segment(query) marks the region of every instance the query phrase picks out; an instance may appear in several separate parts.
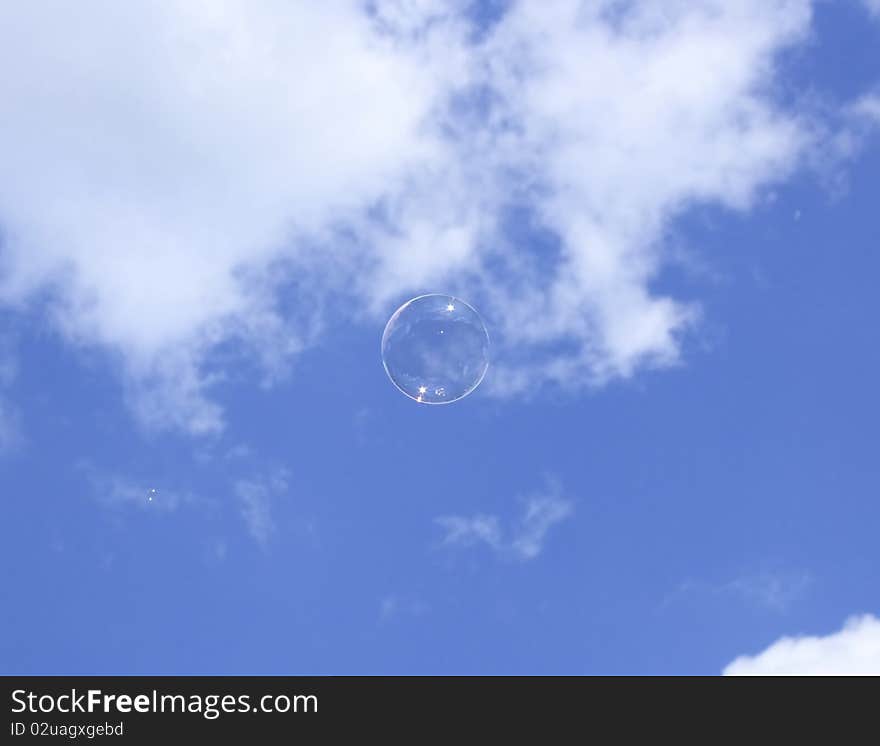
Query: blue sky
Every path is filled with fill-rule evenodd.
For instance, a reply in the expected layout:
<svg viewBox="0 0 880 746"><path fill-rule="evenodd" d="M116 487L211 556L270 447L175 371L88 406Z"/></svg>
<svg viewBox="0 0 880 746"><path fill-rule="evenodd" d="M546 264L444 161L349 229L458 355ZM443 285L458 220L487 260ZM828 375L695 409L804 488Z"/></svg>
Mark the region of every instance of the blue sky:
<svg viewBox="0 0 880 746"><path fill-rule="evenodd" d="M137 7L124 19L86 2L74 34L63 25L62 9L0 10L1 117L12 123L0 140L0 473L0 558L6 570L0 601L0 669L3 673L212 674L716 674L736 660L739 672L854 670L878 673L880 518L877 196L880 184L880 9L873 2L748 1L735 11L712 2L672 4L661 18L647 4L563 3L536 16L535 5L413 3L342 4L328 11L230 2L208 19L177 5ZM449 407L419 406L392 387L380 363L379 342L386 318L403 300L429 291L458 293L483 312L493 341L493 365L478 391ZM10 40L24 28L35 32L34 55ZM219 34L233 51L220 60L208 48ZM309 40L324 30L331 53ZM283 41L260 45L278 27Z"/></svg>

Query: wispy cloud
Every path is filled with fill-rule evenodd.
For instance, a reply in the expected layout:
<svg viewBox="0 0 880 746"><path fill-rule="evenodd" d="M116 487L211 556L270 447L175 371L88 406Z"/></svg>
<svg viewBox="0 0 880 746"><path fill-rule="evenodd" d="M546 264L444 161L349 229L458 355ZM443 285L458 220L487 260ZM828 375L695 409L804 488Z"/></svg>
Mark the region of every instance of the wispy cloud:
<svg viewBox="0 0 880 746"><path fill-rule="evenodd" d="M560 495L556 486L551 486L547 493L528 497L522 501L522 513L506 533L502 530L499 516L479 514L468 517L455 515L438 517L434 522L445 531L441 544L448 547L469 547L482 544L501 555L523 560L533 559L541 553L550 529L570 516L573 511L573 503Z"/></svg>
<svg viewBox="0 0 880 746"><path fill-rule="evenodd" d="M251 537L264 549L277 529L272 514L272 504L279 495L286 493L288 486L288 476L285 470L280 470L270 475L237 480L233 488L239 502L241 513Z"/></svg>
<svg viewBox="0 0 880 746"><path fill-rule="evenodd" d="M748 676L771 675L857 675L880 676L880 618L867 614L850 618L840 631L824 636L803 636L783 637L755 656L741 656L724 668L723 675L744 675Z"/></svg>
<svg viewBox="0 0 880 746"><path fill-rule="evenodd" d="M805 571L764 570L756 573L744 574L727 581L717 582L690 579L683 582L663 600L662 606L666 606L685 599L705 598L734 599L747 605L777 613L787 612L794 604L806 597L814 581L812 575Z"/></svg>
<svg viewBox="0 0 880 746"><path fill-rule="evenodd" d="M551 527L569 517L573 511L573 504L556 494L549 494L529 498L526 502L524 514L520 521L518 532L512 538L511 547L515 554L525 559L530 559L539 555L542 549L546 535Z"/></svg>
<svg viewBox="0 0 880 746"><path fill-rule="evenodd" d="M155 510L161 512L171 512L183 505L197 502L197 498L192 492L147 479L105 472L89 464L81 463L79 469L85 474L92 497L100 504L113 508L134 508L142 510Z"/></svg>
<svg viewBox="0 0 880 746"><path fill-rule="evenodd" d="M450 545L472 546L476 544L483 543L494 549L500 549L502 545L502 534L498 516L478 514L470 517L456 516L445 516L436 518L435 522L444 529L445 533L443 544Z"/></svg>
<svg viewBox="0 0 880 746"><path fill-rule="evenodd" d="M418 598L408 597L393 593L385 596L380 600L379 611L379 622L383 624L398 620L402 617L420 617L426 614L429 610L427 603Z"/></svg>
<svg viewBox="0 0 880 746"><path fill-rule="evenodd" d="M17 375L17 368L12 345L9 339L0 334L0 453L11 451L21 445L23 438L20 422L20 415L8 396L8 391Z"/></svg>
<svg viewBox="0 0 880 746"><path fill-rule="evenodd" d="M775 611L784 612L790 608L792 604L803 599L808 592L813 582L812 576L808 572L786 573L763 572L758 574L738 578L722 586L720 592L734 594L751 603Z"/></svg>
<svg viewBox="0 0 880 746"><path fill-rule="evenodd" d="M7 452L13 450L20 444L22 439L18 415L9 403L0 398L0 453Z"/></svg>
<svg viewBox="0 0 880 746"><path fill-rule="evenodd" d="M261 547L266 548L277 530L273 512L274 502L287 492L289 476L286 469L268 467L253 463L246 446L241 445L232 449L196 451L193 469L209 464L213 473L225 475L227 486L220 491L227 496L231 493L235 500L235 505L248 533ZM87 482L89 493L96 502L109 508L118 509L123 508L164 512L172 512L184 506L217 507L216 497L198 495L184 487L169 483L161 476L138 476L105 470L88 462L81 462L77 467ZM218 557L225 556L228 547L224 539L218 546L222 546L222 552ZM241 474L248 466L247 476L235 476ZM312 530L308 525L304 528L308 532Z"/></svg>
<svg viewBox="0 0 880 746"><path fill-rule="evenodd" d="M880 124L880 92L873 92L864 95L855 103L851 109L851 113L858 117L864 118L875 124Z"/></svg>

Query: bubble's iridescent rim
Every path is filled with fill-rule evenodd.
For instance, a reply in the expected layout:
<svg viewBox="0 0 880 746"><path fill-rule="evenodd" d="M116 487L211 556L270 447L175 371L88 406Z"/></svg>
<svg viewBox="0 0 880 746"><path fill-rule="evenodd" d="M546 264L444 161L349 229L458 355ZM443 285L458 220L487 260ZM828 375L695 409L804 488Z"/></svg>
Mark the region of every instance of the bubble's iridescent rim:
<svg viewBox="0 0 880 746"><path fill-rule="evenodd" d="M400 392L413 401L425 405L448 405L460 401L468 396L478 388L488 371L490 363L487 355L486 365L479 378L470 389L455 399L444 401L430 401L420 400L402 388L394 379L389 370L383 353L389 329L402 312L412 303L425 298L446 298L461 304L471 311L479 321L486 337L487 351L491 345L488 330L482 316L475 308L465 301L455 296L442 293L427 293L413 298L401 305L390 317L384 328L380 345L380 354L385 372L391 382Z"/></svg>

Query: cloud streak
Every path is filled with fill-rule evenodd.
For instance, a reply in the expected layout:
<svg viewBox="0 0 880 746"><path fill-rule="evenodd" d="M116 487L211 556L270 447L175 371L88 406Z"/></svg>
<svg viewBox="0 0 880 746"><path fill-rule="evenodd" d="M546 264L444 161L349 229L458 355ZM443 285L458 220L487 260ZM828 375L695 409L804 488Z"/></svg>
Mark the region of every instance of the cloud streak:
<svg viewBox="0 0 880 746"><path fill-rule="evenodd" d="M796 603L804 599L814 581L813 576L804 571L781 571L777 570L741 575L726 582L718 583L696 580L686 580L672 593L667 596L662 603L664 607L674 602L690 597L703 598L735 598L751 606L777 613L785 613Z"/></svg>
<svg viewBox="0 0 880 746"><path fill-rule="evenodd" d="M234 492L238 500L241 514L250 535L262 548L266 548L276 531L277 527L272 515L272 504L279 495L286 493L288 484L286 472L280 471L268 477L256 477L249 479L242 479L235 482L234 487Z"/></svg>
<svg viewBox="0 0 880 746"><path fill-rule="evenodd" d="M485 545L501 556L524 561L535 559L542 552L550 529L573 514L573 503L561 496L554 485L544 494L531 496L523 500L522 513L505 535L498 515L479 514L468 517L454 515L437 517L434 522L444 531L442 546L467 548L479 545Z"/></svg>

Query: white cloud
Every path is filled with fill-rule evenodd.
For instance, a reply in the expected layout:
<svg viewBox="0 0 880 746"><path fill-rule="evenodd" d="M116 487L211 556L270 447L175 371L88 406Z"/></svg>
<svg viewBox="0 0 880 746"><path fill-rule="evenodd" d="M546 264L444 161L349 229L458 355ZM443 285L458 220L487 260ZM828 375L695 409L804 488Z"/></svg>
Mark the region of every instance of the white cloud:
<svg viewBox="0 0 880 746"><path fill-rule="evenodd" d="M663 240L672 220L694 205L713 203L746 210L761 187L790 175L809 142L809 126L774 102L775 56L810 33L810 0L632 2L514 3L498 25L476 36L460 4L427 0L293 4L275 0L129 2L118 8L86 1L0 5L0 67L16 73L0 75L0 227L0 303L22 308L50 287L55 322L72 340L113 350L123 364L132 406L145 423L211 433L223 427L222 406L210 396L211 384L226 373L211 357L219 342L237 340L274 376L333 319L329 298L343 301L346 318L386 313L392 300L425 289L454 289L475 299L493 324L497 364L490 385L503 394L547 380L575 387L678 361L681 335L699 318L695 304L658 293L651 286L666 259ZM548 234L542 246L511 231L505 217L512 208L525 210L532 227ZM278 302L284 292L296 294L296 304Z"/></svg>
<svg viewBox="0 0 880 746"><path fill-rule="evenodd" d="M650 291L651 282L663 260L662 240L669 221L694 204L713 202L740 209L749 208L758 187L787 176L808 139L798 118L777 110L770 95L776 52L806 35L811 17L809 2L702 2L581 4L572 0L548 7L520 2L491 39L489 56L506 126L512 131L499 145L521 168L539 219L560 238L561 257L547 286L533 289L541 296L515 305L506 331L520 343L564 339L576 342L569 354L552 356L537 373L562 382L631 374L639 363L667 364L678 359L678 337L696 317L696 308Z"/></svg>
<svg viewBox="0 0 880 746"><path fill-rule="evenodd" d="M287 474L282 470L270 476L238 480L234 486L234 491L239 501L241 514L252 538L261 546L265 548L276 530L276 525L272 516L272 503L275 498L287 490Z"/></svg>
<svg viewBox="0 0 880 746"><path fill-rule="evenodd" d="M155 424L183 425L198 432L217 429L222 421L218 406L205 400L204 356L214 344L233 335L249 340L266 350L299 348L312 320L306 316L287 323L275 310L273 281L267 274L274 261L284 257L291 277L307 274L311 261L333 262L332 256L306 256L317 242L325 252L331 230L438 155L438 147L419 130L438 90L433 71L393 38L379 36L353 4L292 4L272 1L168 2L136 2L114 9L101 2L2 5L0 17L0 118L4 123L0 144L0 217L4 238L2 297L9 303L22 302L47 283L56 288L56 321L72 338L120 350L142 414Z"/></svg>
<svg viewBox="0 0 880 746"><path fill-rule="evenodd" d="M557 486L551 484L546 493L529 497L523 501L523 511L516 523L512 525L507 540L499 519L496 515L478 514L470 517L456 516L440 516L434 520L445 532L442 542L444 546L468 547L484 544L499 554L525 560L535 559L541 552L550 528L569 517L573 511L573 503L560 495Z"/></svg>
<svg viewBox="0 0 880 746"><path fill-rule="evenodd" d="M729 675L880 675L880 620L871 615L850 618L841 630L823 637L817 636L783 637L755 656L742 656L726 666L723 673Z"/></svg>
<svg viewBox="0 0 880 746"><path fill-rule="evenodd" d="M863 0L865 6L871 14L880 19L880 0Z"/></svg>

